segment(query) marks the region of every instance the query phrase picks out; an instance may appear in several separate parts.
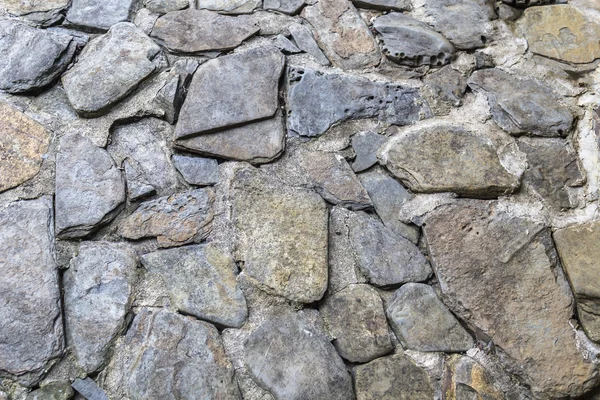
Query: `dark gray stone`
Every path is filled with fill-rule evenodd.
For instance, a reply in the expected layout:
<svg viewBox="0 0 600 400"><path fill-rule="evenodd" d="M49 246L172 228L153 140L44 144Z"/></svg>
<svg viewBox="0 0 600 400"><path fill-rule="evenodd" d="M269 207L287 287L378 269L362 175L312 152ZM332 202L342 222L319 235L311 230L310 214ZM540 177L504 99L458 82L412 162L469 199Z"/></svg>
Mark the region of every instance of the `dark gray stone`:
<svg viewBox="0 0 600 400"><path fill-rule="evenodd" d="M135 0L105 0L101 1L91 0L72 0L72 4L67 13L64 24L94 31L106 31L114 25L120 22L128 21L132 10L134 6Z"/></svg>
<svg viewBox="0 0 600 400"><path fill-rule="evenodd" d="M447 66L427 75L423 80L423 81L432 91L435 97L440 100L451 104L456 107L460 106L462 102L462 98L467 88L467 80L462 73L455 70L450 66Z"/></svg>
<svg viewBox="0 0 600 400"><path fill-rule="evenodd" d="M288 26L288 30L299 49L305 52L315 59L320 64L326 66L330 65L328 58L323 53L313 36L310 30L305 25L294 23Z"/></svg>
<svg viewBox="0 0 600 400"><path fill-rule="evenodd" d="M360 8L372 9L386 11L408 11L412 9L412 5L411 0L352 0L353 4L357 7Z"/></svg>
<svg viewBox="0 0 600 400"><path fill-rule="evenodd" d="M356 155L356 157L352 165L353 171L360 172L369 168L378 163L377 152L379 149L387 140L385 136L372 132L366 131L368 132L360 132L352 137L352 147Z"/></svg>
<svg viewBox="0 0 600 400"><path fill-rule="evenodd" d="M483 400L501 400L513 398L508 395L508 392L506 396L494 386L497 383L483 366L470 357L456 354L451 356L446 360L444 373L443 390L449 399L466 399L474 397Z"/></svg>
<svg viewBox="0 0 600 400"><path fill-rule="evenodd" d="M187 8L189 5L189 0L144 0L144 6L152 12L164 14L169 12L181 10Z"/></svg>
<svg viewBox="0 0 600 400"><path fill-rule="evenodd" d="M217 160L213 159L181 155L177 154L172 156L172 160L175 167L189 184L203 186L212 185L218 182L219 178L219 169Z"/></svg>
<svg viewBox="0 0 600 400"><path fill-rule="evenodd" d="M99 387L97 383L87 376L86 378L82 379L78 378L73 381L72 387L87 400L110 400L106 394L103 389Z"/></svg>
<svg viewBox="0 0 600 400"><path fill-rule="evenodd" d="M502 2L518 8L526 8L536 6L540 6L552 4L563 4L567 2L563 0L502 0Z"/></svg>
<svg viewBox="0 0 600 400"><path fill-rule="evenodd" d="M302 52L298 47L282 34L279 34L274 38L273 43L276 47L280 49L284 54L296 54Z"/></svg>
<svg viewBox="0 0 600 400"><path fill-rule="evenodd" d="M74 396L74 392L71 385L68 381L56 381L45 385L33 391L28 394L26 400L71 400Z"/></svg>
<svg viewBox="0 0 600 400"><path fill-rule="evenodd" d="M304 0L263 0L263 9L268 10L272 10L280 12L291 15L295 15L301 10L305 3Z"/></svg>
<svg viewBox="0 0 600 400"><path fill-rule="evenodd" d="M195 3L197 9L206 9L218 12L222 14L248 14L261 7L262 1L260 0L193 0L192 3Z"/></svg>

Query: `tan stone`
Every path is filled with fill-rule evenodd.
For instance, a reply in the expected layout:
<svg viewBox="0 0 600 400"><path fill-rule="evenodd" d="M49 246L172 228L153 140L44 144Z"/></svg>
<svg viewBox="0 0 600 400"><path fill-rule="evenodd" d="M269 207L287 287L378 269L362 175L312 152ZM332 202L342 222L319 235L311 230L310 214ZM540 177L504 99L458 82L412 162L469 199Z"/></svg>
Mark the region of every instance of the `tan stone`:
<svg viewBox="0 0 600 400"><path fill-rule="evenodd" d="M459 400L469 398L474 398L484 400L502 400L505 398L500 390L496 388L490 375L483 366L468 356L454 354L446 361L443 385L443 398L446 400Z"/></svg>
<svg viewBox="0 0 600 400"><path fill-rule="evenodd" d="M26 15L32 13L50 11L67 7L70 1L68 0L0 0L0 9L5 8L10 14L18 16Z"/></svg>

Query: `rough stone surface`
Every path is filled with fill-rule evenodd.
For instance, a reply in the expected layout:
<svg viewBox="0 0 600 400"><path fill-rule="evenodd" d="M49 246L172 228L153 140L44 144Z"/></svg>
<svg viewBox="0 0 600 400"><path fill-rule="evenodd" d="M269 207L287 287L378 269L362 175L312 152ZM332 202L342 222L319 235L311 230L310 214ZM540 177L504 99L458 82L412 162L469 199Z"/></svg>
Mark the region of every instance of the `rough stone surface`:
<svg viewBox="0 0 600 400"><path fill-rule="evenodd" d="M437 98L443 102L447 102L456 107L460 106L462 103L462 98L467 88L467 80L464 75L450 66L446 66L428 75L424 78L424 82L432 91Z"/></svg>
<svg viewBox="0 0 600 400"><path fill-rule="evenodd" d="M152 195L156 193L155 187L150 184L147 177L145 175L141 166L134 160L127 159L123 161L123 169L127 184L127 196L130 201L137 201L145 197Z"/></svg>
<svg viewBox="0 0 600 400"><path fill-rule="evenodd" d="M504 395L499 389L495 387L493 380L483 366L468 356L457 355L453 355L445 362L445 369L443 385L443 394L445 399L452 400L468 399L473 397L484 400L501 400L505 399Z"/></svg>
<svg viewBox="0 0 600 400"><path fill-rule="evenodd" d="M134 6L135 0L104 0L100 2L93 0L72 0L72 3L67 13L65 24L90 30L97 31L106 31L114 25L120 22L128 21L132 10Z"/></svg>
<svg viewBox="0 0 600 400"><path fill-rule="evenodd" d="M361 8L372 9L386 11L408 11L412 9L412 5L410 0L353 0L352 2L356 7Z"/></svg>
<svg viewBox="0 0 600 400"><path fill-rule="evenodd" d="M367 131L365 132L360 132L352 137L352 147L357 156L351 166L354 172L360 172L369 168L378 163L377 152L379 149L387 140L385 136L372 132Z"/></svg>
<svg viewBox="0 0 600 400"><path fill-rule="evenodd" d="M285 54L295 54L300 53L303 51L297 47L292 41L285 36L279 33L273 40L273 44Z"/></svg>
<svg viewBox="0 0 600 400"><path fill-rule="evenodd" d="M178 118L180 109L187 93L187 89L194 73L200 63L192 59L184 59L176 61L170 71L160 74L165 77L165 83L156 94L152 102L155 106L164 111L164 119L171 124L174 124Z"/></svg>
<svg viewBox="0 0 600 400"><path fill-rule="evenodd" d="M196 8L201 9L206 9L219 12L223 14L247 14L252 12L261 6L262 2L261 0L195 0Z"/></svg>
<svg viewBox="0 0 600 400"><path fill-rule="evenodd" d="M0 0L0 10L5 9L10 15L19 17L33 23L44 27L52 25L59 21L62 17L62 12L69 6L70 2L69 0L31 0L27 1L17 0Z"/></svg>
<svg viewBox="0 0 600 400"><path fill-rule="evenodd" d="M65 382L57 381L58 382L53 382L43 386L36 390L35 390L28 394L26 400L70 400L74 397L74 392L69 382Z"/></svg>
<svg viewBox="0 0 600 400"><path fill-rule="evenodd" d="M156 13L167 13L184 9L189 6L189 0L145 0L144 5L149 11Z"/></svg>
<svg viewBox="0 0 600 400"><path fill-rule="evenodd" d="M325 56L315 40L309 28L302 24L294 23L289 26L288 29L294 41L300 50L305 52L315 59L320 64L326 66L330 65L329 59Z"/></svg>
<svg viewBox="0 0 600 400"><path fill-rule="evenodd" d="M219 179L219 169L217 160L213 159L198 157L186 156L177 154L172 156L172 160L175 167L189 184L202 186L211 185L217 183Z"/></svg>
<svg viewBox="0 0 600 400"><path fill-rule="evenodd" d="M78 378L73 381L72 387L87 400L109 400L109 399L104 390L99 387L97 383L87 376L86 378L82 379Z"/></svg>
<svg viewBox="0 0 600 400"><path fill-rule="evenodd" d="M272 10L280 12L291 15L297 14L301 10L305 3L305 0L263 0L263 9L268 10Z"/></svg>

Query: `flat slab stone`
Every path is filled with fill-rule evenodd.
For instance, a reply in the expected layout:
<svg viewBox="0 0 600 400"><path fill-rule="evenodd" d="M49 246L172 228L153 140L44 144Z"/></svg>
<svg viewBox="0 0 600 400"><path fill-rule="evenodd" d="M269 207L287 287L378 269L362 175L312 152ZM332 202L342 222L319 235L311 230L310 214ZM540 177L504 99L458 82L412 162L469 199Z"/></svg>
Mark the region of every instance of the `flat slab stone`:
<svg viewBox="0 0 600 400"><path fill-rule="evenodd" d="M413 8L412 5L411 0L352 0L354 5L359 8L372 9L386 11L409 11Z"/></svg>
<svg viewBox="0 0 600 400"><path fill-rule="evenodd" d="M261 0L195 0L196 9L206 9L218 12L224 14L248 14L261 7Z"/></svg>
<svg viewBox="0 0 600 400"><path fill-rule="evenodd" d="M216 159L180 155L179 153L172 156L173 164L183 177L188 184L203 186L216 184L219 179L219 167Z"/></svg>
<svg viewBox="0 0 600 400"><path fill-rule="evenodd" d="M120 22L128 21L134 6L135 0L104 0L100 2L93 0L72 0L72 4L67 13L66 17L65 24L95 31L106 31L114 25Z"/></svg>
<svg viewBox="0 0 600 400"><path fill-rule="evenodd" d="M52 25L59 21L62 17L62 13L70 4L70 0L32 0L28 1L16 0L0 0L0 9L5 9L10 15L19 17L40 26L45 27Z"/></svg>
<svg viewBox="0 0 600 400"><path fill-rule="evenodd" d="M263 0L263 9L268 10L272 10L280 12L291 15L297 14L302 8L305 4L305 0Z"/></svg>
<svg viewBox="0 0 600 400"><path fill-rule="evenodd" d="M47 384L31 392L27 395L26 400L69 400L73 398L75 393L74 392L69 381L56 381Z"/></svg>
<svg viewBox="0 0 600 400"><path fill-rule="evenodd" d="M302 24L294 23L288 26L288 30L299 49L305 52L315 59L320 64L326 66L330 65L328 58L323 53L313 36L309 28Z"/></svg>
<svg viewBox="0 0 600 400"><path fill-rule="evenodd" d="M426 84L433 93L436 99L440 100L442 102L449 103L456 108L462 104L462 100L467 88L467 79L462 73L454 69L450 66L447 66L427 75L422 81Z"/></svg>
<svg viewBox="0 0 600 400"><path fill-rule="evenodd" d="M153 12L162 14L180 10L187 8L190 5L189 0L144 0L144 7Z"/></svg>
<svg viewBox="0 0 600 400"><path fill-rule="evenodd" d="M367 132L360 132L352 137L352 147L356 155L355 161L351 164L353 171L358 173L371 167L378 163L377 152L382 145L387 142L387 138L385 136L372 132L365 131Z"/></svg>
<svg viewBox="0 0 600 400"><path fill-rule="evenodd" d="M63 329L57 268L54 257L54 236L52 202L51 197L42 197L35 200L14 202L0 210L0 268L0 291L3 305L0 309L0 373L18 380L22 384L30 387L36 385L57 358L61 356L64 349Z"/></svg>
<svg viewBox="0 0 600 400"><path fill-rule="evenodd" d="M72 386L77 392L83 396L88 400L109 400L109 399L104 390L98 386L98 384L90 378L87 377L83 379L78 378L73 381Z"/></svg>

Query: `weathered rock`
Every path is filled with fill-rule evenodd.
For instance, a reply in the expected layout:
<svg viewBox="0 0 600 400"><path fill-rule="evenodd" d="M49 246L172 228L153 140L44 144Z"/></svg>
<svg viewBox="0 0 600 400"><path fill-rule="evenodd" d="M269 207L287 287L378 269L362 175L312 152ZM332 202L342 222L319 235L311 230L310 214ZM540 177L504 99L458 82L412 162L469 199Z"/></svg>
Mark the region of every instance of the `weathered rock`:
<svg viewBox="0 0 600 400"><path fill-rule="evenodd" d="M319 0L317 3L304 8L301 15L313 28L316 39L331 62L336 66L343 69L361 69L371 67L379 63L381 55L373 36L355 8L349 0Z"/></svg>
<svg viewBox="0 0 600 400"><path fill-rule="evenodd" d="M156 188L149 183L148 179L142 171L142 167L134 160L127 159L123 161L123 169L127 184L127 196L130 201L136 201L156 193Z"/></svg>
<svg viewBox="0 0 600 400"><path fill-rule="evenodd" d="M446 361L443 385L443 398L450 400L458 400L472 398L474 397L483 400L502 400L506 398L501 391L494 386L494 381L482 365L478 363L470 357L454 354Z"/></svg>
<svg viewBox="0 0 600 400"><path fill-rule="evenodd" d="M63 85L70 102L77 112L85 116L98 116L106 113L111 105L125 97L137 87L141 82L159 69L165 63L159 46L134 25L130 23L120 23L113 26L108 33L93 40L86 46L78 61L62 78Z"/></svg>
<svg viewBox="0 0 600 400"><path fill-rule="evenodd" d="M569 324L573 309L569 286L560 269L549 232L539 223L501 210L495 202L463 200L437 209L427 218L424 230L433 266L446 302L456 314L473 329L477 329L491 339L496 349L504 354L502 358L504 364L528 383L536 395L543 394L549 397L576 397L593 387L597 380L597 370L590 362L586 362L578 349L574 333Z"/></svg>
<svg viewBox="0 0 600 400"><path fill-rule="evenodd" d="M462 102L462 98L467 88L467 80L464 75L450 66L446 66L426 76L423 81L431 90L436 98L444 102L450 103L456 107L460 106Z"/></svg>
<svg viewBox="0 0 600 400"><path fill-rule="evenodd" d="M221 339L216 328L209 324L162 309L142 308L135 318L123 341L115 351L115 356L109 367L107 386L111 388L108 394L113 398L128 398L133 400L182 398L241 399L234 376L234 370L223 349ZM153 382L160 382L160 384L149 384Z"/></svg>
<svg viewBox="0 0 600 400"><path fill-rule="evenodd" d="M285 297L295 301L310 303L321 299L327 287L327 226L328 214L325 202L314 192L306 189L289 187L266 174L252 168L244 168L235 173L233 184L233 221L241 236L239 246L241 259L244 263L244 271L253 283L267 292Z"/></svg>
<svg viewBox="0 0 600 400"><path fill-rule="evenodd" d="M389 336L387 321L383 307L383 303L376 290L367 285L352 285L326 298L320 305L319 310L330 333L334 339L333 344L341 356L351 362L368 362L393 350L393 346Z"/></svg>
<svg viewBox="0 0 600 400"><path fill-rule="evenodd" d="M285 54L295 54L303 52L293 43L288 38L281 34L273 39L273 44Z"/></svg>
<svg viewBox="0 0 600 400"><path fill-rule="evenodd" d="M212 11L204 10L186 9L186 10L170 12L158 19L152 29L151 36L160 44L172 52L179 53L196 53L215 50L230 50L238 46L246 39L258 32L259 28L248 19L243 19L238 17L224 16Z"/></svg>
<svg viewBox="0 0 600 400"><path fill-rule="evenodd" d="M66 17L65 24L95 31L106 31L114 25L120 22L128 21L134 6L135 0L105 0L101 1L91 0L72 0L72 3L67 13Z"/></svg>
<svg viewBox="0 0 600 400"><path fill-rule="evenodd" d="M402 13L394 12L376 18L373 24L374 29L381 35L381 44L383 54L396 63L411 66L419 66L424 65L439 66L447 64L451 59L454 52L454 46L444 37L421 22Z"/></svg>
<svg viewBox="0 0 600 400"><path fill-rule="evenodd" d="M179 246L204 240L210 232L213 215L212 205L215 195L211 189L196 189L144 202L124 222L119 230L121 236L128 239L138 239L150 237L156 237L159 247L168 247Z"/></svg>
<svg viewBox="0 0 600 400"><path fill-rule="evenodd" d="M69 382L67 381L57 381L45 385L34 391L28 394L26 400L71 400L74 396L74 392Z"/></svg>
<svg viewBox="0 0 600 400"><path fill-rule="evenodd" d="M325 335L299 315L290 313L266 320L254 331L244 344L245 363L252 377L259 385L273 394L276 399L316 399L351 400L355 398L352 387L352 381L342 360Z"/></svg>
<svg viewBox="0 0 600 400"><path fill-rule="evenodd" d="M211 185L217 183L219 179L219 169L217 160L213 159L187 156L176 154L172 156L172 160L175 167L189 184L202 186Z"/></svg>
<svg viewBox="0 0 600 400"><path fill-rule="evenodd" d="M72 387L86 399L89 400L109 400L109 399L104 390L98 386L98 384L90 378L87 377L83 379L78 378L73 381Z"/></svg>
<svg viewBox="0 0 600 400"><path fill-rule="evenodd" d="M144 6L152 12L157 13L163 14L184 9L189 6L189 0L144 0Z"/></svg>
<svg viewBox="0 0 600 400"><path fill-rule="evenodd" d="M551 4L562 3L567 3L561 0L503 0L501 1L514 7L523 8L538 6Z"/></svg>
<svg viewBox="0 0 600 400"><path fill-rule="evenodd" d="M196 8L201 9L206 9L218 12L224 14L247 14L252 12L261 6L262 2L261 0L195 0Z"/></svg>
<svg viewBox="0 0 600 400"><path fill-rule="evenodd" d="M76 48L76 44L71 36L56 32L34 28L14 20L0 19L0 54L4 55L0 59L0 89L12 93L21 93L42 89L55 82L66 69L74 55Z"/></svg>
<svg viewBox="0 0 600 400"><path fill-rule="evenodd" d="M164 110L164 119L171 124L174 124L178 118L180 109L187 93L187 89L194 73L199 65L198 61L191 59L183 59L175 62L169 72L163 72L164 80L164 84L159 90L153 100L153 104L159 109Z"/></svg>
<svg viewBox="0 0 600 400"><path fill-rule="evenodd" d="M355 387L357 400L429 400L433 398L433 388L428 374L422 369L417 366L407 357L403 354L396 354L391 356L380 358L363 365L358 366L353 370L355 379Z"/></svg>
<svg viewBox="0 0 600 400"><path fill-rule="evenodd" d="M62 12L69 6L70 2L69 0L32 0L25 2L21 0L0 0L0 10L5 9L10 15L19 17L40 26L45 27L52 25L59 21L62 17Z"/></svg>
<svg viewBox="0 0 600 400"><path fill-rule="evenodd" d="M15 187L37 175L40 169L44 155L50 142L51 133L43 126L6 103L0 101L0 192Z"/></svg>
<svg viewBox="0 0 600 400"><path fill-rule="evenodd" d="M142 262L149 271L160 275L167 286L173 304L180 312L198 317L220 326L233 327L240 327L247 318L247 310L245 298L241 290L236 283L237 268L232 258L214 246L208 245L194 245L174 249L162 250L142 256Z"/></svg>
<svg viewBox="0 0 600 400"><path fill-rule="evenodd" d="M109 351L117 336L123 330L126 323L126 315L129 311L134 295L134 286L136 279L136 267L137 261L134 251L125 245L106 242L83 242L80 247L78 256L71 261L70 267L64 275L64 300L67 340L76 355L78 364L86 373L93 373L103 366L107 360Z"/></svg>
<svg viewBox="0 0 600 400"><path fill-rule="evenodd" d="M381 150L379 155L380 163L386 166L388 170L412 191L429 193L450 191L465 196L487 198L513 192L520 186L519 178L509 173L500 162L498 150L492 140L482 134L475 133L460 125L449 123L440 123L429 127L417 128L403 132L391 138Z"/></svg>
<svg viewBox="0 0 600 400"><path fill-rule="evenodd" d="M417 89L389 83L375 82L361 77L333 74L325 74L309 69L294 69L290 71L290 88L288 94L288 129L294 133L304 136L319 136L335 123L351 119L376 117L387 122L399 125L406 125L431 115L428 106L421 97Z"/></svg>
<svg viewBox="0 0 600 400"><path fill-rule="evenodd" d="M377 152L382 145L387 141L387 137L373 132L366 131L364 132L360 132L352 137L352 147L356 155L356 157L352 165L353 171L360 172L370 168L378 162L377 156Z"/></svg>
<svg viewBox="0 0 600 400"><path fill-rule="evenodd" d="M520 79L498 69L487 69L474 72L468 80L469 87L475 91L482 93L488 100L494 121L503 129L511 134L529 134L539 136L566 136L571 128L573 117L568 109L559 103L557 95L548 87L540 84L530 79Z"/></svg>
<svg viewBox="0 0 600 400"><path fill-rule="evenodd" d="M362 8L379 10L386 11L408 11L412 9L412 5L411 0L352 0L353 4L357 7Z"/></svg>
<svg viewBox="0 0 600 400"><path fill-rule="evenodd" d="M183 105L175 133L176 138L222 129L273 116L276 112L278 107L278 82L283 69L285 58L281 52L274 48L256 48L244 52L218 58L209 61L200 66L194 75L187 97Z"/></svg>
<svg viewBox="0 0 600 400"><path fill-rule="evenodd" d="M281 12L286 14L293 15L297 14L301 10L305 3L304 0L263 0L263 9L268 10L272 10Z"/></svg>
<svg viewBox="0 0 600 400"><path fill-rule="evenodd" d="M86 236L101 225L110 221L119 212L119 207L125 200L125 183L121 173L108 153L103 149L94 146L90 140L73 133L61 138L56 158L56 191L55 198L56 226L57 236L64 238L73 238Z"/></svg>
<svg viewBox="0 0 600 400"><path fill-rule="evenodd" d="M320 64L326 66L330 65L328 58L323 53L313 36L310 30L304 25L296 23L294 23L287 27L298 48L305 52L315 59Z"/></svg>
<svg viewBox="0 0 600 400"><path fill-rule="evenodd" d="M0 292L2 296L2 307L0 307L0 374L14 378L26 386L33 386L38 382L56 358L61 356L64 345L58 277L58 273L53 254L54 250L52 199L47 196L39 199L12 203L0 210L0 268Z"/></svg>

